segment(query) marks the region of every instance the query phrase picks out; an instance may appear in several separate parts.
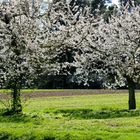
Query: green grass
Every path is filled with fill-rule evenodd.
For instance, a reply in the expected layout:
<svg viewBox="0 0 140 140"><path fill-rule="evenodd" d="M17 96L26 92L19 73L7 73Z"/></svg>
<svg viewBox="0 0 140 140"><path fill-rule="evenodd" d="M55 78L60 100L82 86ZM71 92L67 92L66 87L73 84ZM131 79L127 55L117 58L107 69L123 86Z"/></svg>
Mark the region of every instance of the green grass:
<svg viewBox="0 0 140 140"><path fill-rule="evenodd" d="M80 140L140 140L140 93L136 93L137 103L137 111L127 111L127 105L128 99L127 94L120 94L113 94L91 95L71 96L67 96L36 98L31 98L24 107L24 115L20 116L0 116L0 140L15 140L13 139L20 140Z"/></svg>

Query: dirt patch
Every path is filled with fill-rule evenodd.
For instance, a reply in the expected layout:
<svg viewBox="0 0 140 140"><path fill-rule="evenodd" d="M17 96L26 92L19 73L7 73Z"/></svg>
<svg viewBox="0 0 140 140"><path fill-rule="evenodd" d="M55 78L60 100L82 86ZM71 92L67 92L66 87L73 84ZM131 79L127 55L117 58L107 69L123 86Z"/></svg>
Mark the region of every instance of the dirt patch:
<svg viewBox="0 0 140 140"><path fill-rule="evenodd" d="M56 91L58 90L54 90L50 91L52 90L44 91L36 91L28 93L29 92L23 93L22 94L23 96L27 96L35 98L36 97L41 97L56 96L67 96L82 95L87 95L102 94L115 94L126 93L129 91L125 90L102 90L104 89L100 90L88 90L82 89L84 90L80 89L81 90L77 89L79 90L60 90ZM5 97L5 93L0 93L0 98L4 98ZM10 94L9 92L8 94Z"/></svg>
<svg viewBox="0 0 140 140"><path fill-rule="evenodd" d="M129 92L126 90L64 90L62 91L53 91L37 92L37 91L30 93L26 93L22 94L25 96L36 97L41 97L56 96L67 96L82 95L87 95L102 94L114 94L125 93Z"/></svg>

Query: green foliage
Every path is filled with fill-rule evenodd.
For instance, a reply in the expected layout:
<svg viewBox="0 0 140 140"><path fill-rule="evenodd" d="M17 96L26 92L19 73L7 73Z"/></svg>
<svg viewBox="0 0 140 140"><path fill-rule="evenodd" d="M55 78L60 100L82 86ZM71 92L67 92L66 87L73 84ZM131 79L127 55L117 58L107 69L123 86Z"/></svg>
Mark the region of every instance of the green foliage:
<svg viewBox="0 0 140 140"><path fill-rule="evenodd" d="M91 3L92 13L96 13L95 12L99 7L100 13L104 13L106 10L106 0L92 0Z"/></svg>
<svg viewBox="0 0 140 140"><path fill-rule="evenodd" d="M132 1L130 0L120 0L120 2L122 5L126 5L128 2L132 7ZM140 0L134 0L135 5L139 5L140 4Z"/></svg>
<svg viewBox="0 0 140 140"><path fill-rule="evenodd" d="M109 23L110 20L112 15L116 13L117 11L117 9L115 5L111 5L113 6L109 6L107 10L105 12L103 16L104 21L108 23Z"/></svg>

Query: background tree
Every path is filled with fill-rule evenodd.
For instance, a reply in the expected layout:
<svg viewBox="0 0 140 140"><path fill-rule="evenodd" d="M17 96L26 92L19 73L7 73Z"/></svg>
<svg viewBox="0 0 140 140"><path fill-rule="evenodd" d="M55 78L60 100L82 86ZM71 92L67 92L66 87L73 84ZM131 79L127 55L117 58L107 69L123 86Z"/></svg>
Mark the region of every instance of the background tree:
<svg viewBox="0 0 140 140"><path fill-rule="evenodd" d="M104 21L108 23L109 23L109 21L112 15L116 13L117 13L118 9L119 8L115 5L110 6L108 7L103 15Z"/></svg>
<svg viewBox="0 0 140 140"><path fill-rule="evenodd" d="M7 88L11 89L12 103L11 113L21 113L22 111L22 106L20 96L20 89L27 86L32 84L33 79L39 74L40 74L42 64L44 61L45 57L43 54L44 49L42 48L41 47L42 43L46 41L43 38L44 33L39 26L39 24L41 24L40 18L44 19L42 14L41 16L40 13L39 8L41 3L37 2L32 3L32 0L26 1L28 0L10 0L12 1L4 2L0 3L0 42L1 46L0 47L0 83L2 88ZM47 32L47 30L44 31Z"/></svg>
<svg viewBox="0 0 140 140"><path fill-rule="evenodd" d="M50 16L49 21L49 25L52 32L51 31L51 36L56 36L50 38L50 43L47 43L46 45L48 49L48 55L47 53L50 63L49 61L50 72L46 71L47 72L44 72L45 81L43 82L43 87L47 87L44 84L46 83L47 85L47 78L52 76L54 78L56 74L56 80L58 76L62 81L71 81L76 84L78 82L78 78L77 81L74 74L76 70L76 69L79 65L76 64L76 62L75 58L77 54L80 55L83 53L79 47L82 44L84 46L82 43L84 39L87 34L87 30L90 26L90 21L91 23L94 18L94 16L90 12L94 9L90 7L90 2L85 0L81 1L74 0L70 1L61 1L59 0L54 2L53 10L49 11L49 15L55 15L52 17ZM97 75L93 77L96 81ZM55 83L51 85L55 85L57 88L57 83ZM97 4L96 2L96 6L95 11L98 7ZM93 79L88 82L92 83ZM97 80L98 84L99 83L101 82ZM105 6L105 0L103 3L104 3ZM40 88L41 84L39 84ZM66 87L65 85L62 86ZM54 79L53 82L55 82ZM59 35L59 40L58 38ZM67 79L70 78L69 80ZM65 83L67 82L62 82Z"/></svg>
<svg viewBox="0 0 140 140"><path fill-rule="evenodd" d="M51 66L54 65L52 66L58 67L54 70L58 71L54 73L50 73L53 78L55 74L57 78L59 74L59 80L61 76L62 77L62 81L69 78L66 77L69 77L71 82L71 77L73 77L72 80L76 85L77 81L74 77L75 77L74 74L76 69L78 65L75 65L76 60L75 59L76 54L78 54L82 53L80 49L78 47L81 43L78 42L84 39L83 38L87 33L85 29L86 28L88 28L88 24L90 24L90 20L95 17L93 17L93 13L98 9L98 5L104 5L104 10L105 10L106 6L106 1L98 1L100 2L95 1L91 5L91 2L86 0L78 0L66 1L62 3L60 2L63 2L59 0L54 2L58 6L53 8L56 9L52 11L54 11L57 9L58 16L54 19L56 19L54 23L50 22L52 26L51 28L55 31L58 31L53 33L58 33L61 38L59 43L49 43L51 44L49 48L55 48L48 51L51 59L50 63L52 63ZM45 76L47 79L48 75L47 77L48 72L46 72ZM51 50L53 50L53 54L50 53ZM79 40L77 40L77 36L79 36ZM73 41L76 42L73 46ZM103 7L100 7L100 11ZM50 15L54 14L50 12ZM96 17L98 14L100 13L96 13ZM67 20L67 17L69 17L69 20ZM89 19L89 14L91 14L90 17ZM86 27L83 26L85 23ZM77 30L72 30L75 28ZM76 41L73 40L74 37ZM86 13L87 11L88 9L88 13ZM80 27L84 27L83 29ZM58 84L54 84L52 85L56 85ZM80 26L77 28L75 27ZM102 13L101 11L100 14Z"/></svg>
<svg viewBox="0 0 140 140"><path fill-rule="evenodd" d="M129 92L129 109L134 109L136 108L135 93L135 83L138 83L139 81L140 63L140 59L139 57L140 53L139 49L140 45L140 38L139 40L140 32L140 14L139 16L140 8L138 7L134 8L133 6L133 10L131 13L127 11L127 9L119 16L118 17L114 17L109 25L106 25L107 28L108 26L108 31L104 30L105 33L106 31L106 35L105 39L107 43L103 43L111 47L109 50L114 53L112 53L113 55L109 57L108 61L111 61L111 58L114 64L115 68L120 74L123 78L125 78L128 84ZM110 43L109 40L109 35L110 37Z"/></svg>
<svg viewBox="0 0 140 140"><path fill-rule="evenodd" d="M105 4L108 2L110 2L110 0L92 0L91 3L91 10L93 14L96 14L96 10L97 10L101 11L99 12L100 14L105 12L106 10L107 5Z"/></svg>
<svg viewBox="0 0 140 140"><path fill-rule="evenodd" d="M80 9L75 13L71 7L69 2L64 3L63 1L53 3L51 7L46 11L40 11L40 7L41 5L40 1L33 1L21 0L17 1L14 0L7 3L2 3L0 6L0 11L1 15L0 20L0 39L1 43L0 52L0 82L2 87L6 87L12 89L12 107L11 111L14 113L22 113L22 108L20 96L20 89L28 85L32 85L36 77L42 74L47 73L56 75L59 74L69 74L74 73L76 65L76 58L79 54L79 47L87 35L88 34L87 30L89 25L92 18L90 15L89 8L85 7L84 9ZM74 55L71 50L76 50ZM73 54L72 58L70 55ZM78 7L73 7L74 9ZM89 18L91 20L86 20Z"/></svg>
<svg viewBox="0 0 140 140"><path fill-rule="evenodd" d="M77 67L75 58L80 52L80 46L84 39L87 34L87 30L89 22L87 19L88 19L90 14L90 10L88 6L84 7L81 7L81 5L72 5L71 1L67 3L65 3L62 1L57 1L59 2L55 2L54 7L52 4L52 8L49 12L49 17L48 22L51 30L51 34L49 38L50 41L44 46L48 49L47 54L49 63L48 66L50 68L50 72L46 71L46 73L44 70L44 75L45 73L47 79L47 74L52 75L53 78L55 76L54 75L64 78L62 81L68 79L69 76L69 80L70 82L75 72Z"/></svg>
<svg viewBox="0 0 140 140"><path fill-rule="evenodd" d="M105 23L100 20L96 29L95 31L95 27L92 31L92 23L91 25L91 29L89 35L87 36L87 40L90 51L95 53L89 53L88 59L90 58L91 60L86 62L91 62L89 66L97 63L96 59L98 58L101 62L102 63L98 63L98 68L100 65L101 69L99 67L99 73L106 73L106 75L110 74L112 75L109 76L114 77L115 83L119 83L120 86L125 84L124 83L123 81L127 81L129 92L129 109L136 109L135 90L135 83L138 83L140 78L139 76L140 70L140 37L139 39L140 33L140 14L139 16L140 8L138 7L133 7L133 11L131 12L127 9L126 8L119 11L117 15L113 15L109 23ZM109 86L111 85L107 84L105 85Z"/></svg>
<svg viewBox="0 0 140 140"><path fill-rule="evenodd" d="M140 4L140 0L120 0L120 2L122 6L126 6L128 4L131 6L133 6L133 2L135 5L139 5Z"/></svg>

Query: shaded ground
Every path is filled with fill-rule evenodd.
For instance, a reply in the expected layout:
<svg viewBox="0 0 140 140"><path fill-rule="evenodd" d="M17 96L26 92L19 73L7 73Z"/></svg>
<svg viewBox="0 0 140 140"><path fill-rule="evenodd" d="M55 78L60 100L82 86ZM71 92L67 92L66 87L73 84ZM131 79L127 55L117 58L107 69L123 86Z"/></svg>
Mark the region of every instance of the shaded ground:
<svg viewBox="0 0 140 140"><path fill-rule="evenodd" d="M56 96L67 96L80 95L84 95L88 94L86 95L99 94L115 94L126 93L129 91L125 90L103 90L105 89L98 90L100 89L96 90L88 89L89 90L83 89L76 89L78 90L73 89L72 91L72 89L68 90L70 89L63 90L60 89L56 90L44 90L40 91L42 90L37 91L39 90L35 90L32 92L28 92L28 91L21 94L24 96L34 97L32 98L37 97L41 97ZM0 93L0 97L3 98L5 97L5 94L4 93Z"/></svg>

